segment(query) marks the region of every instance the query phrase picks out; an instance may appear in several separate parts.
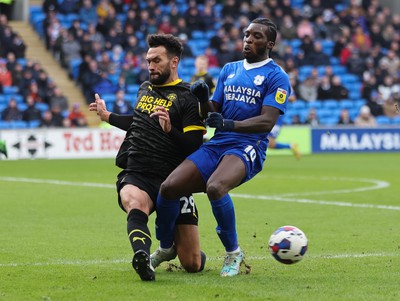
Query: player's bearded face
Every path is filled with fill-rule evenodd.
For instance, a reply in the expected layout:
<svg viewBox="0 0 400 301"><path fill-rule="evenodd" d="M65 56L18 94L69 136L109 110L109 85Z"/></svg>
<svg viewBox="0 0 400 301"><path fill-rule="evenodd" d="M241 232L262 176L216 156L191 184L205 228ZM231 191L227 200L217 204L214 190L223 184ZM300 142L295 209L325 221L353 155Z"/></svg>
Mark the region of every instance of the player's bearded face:
<svg viewBox="0 0 400 301"><path fill-rule="evenodd" d="M156 71L150 73L149 79L150 83L157 85L161 85L165 83L167 81L171 74L171 71L168 64L165 68L161 69L161 68Z"/></svg>

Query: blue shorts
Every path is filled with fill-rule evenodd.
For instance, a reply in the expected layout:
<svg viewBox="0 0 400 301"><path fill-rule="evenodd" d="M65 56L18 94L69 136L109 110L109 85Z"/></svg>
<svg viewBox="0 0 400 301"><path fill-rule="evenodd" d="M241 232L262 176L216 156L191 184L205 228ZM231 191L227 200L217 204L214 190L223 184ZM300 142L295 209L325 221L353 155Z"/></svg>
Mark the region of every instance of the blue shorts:
<svg viewBox="0 0 400 301"><path fill-rule="evenodd" d="M205 143L196 151L189 156L188 157L196 166L200 172L205 183L206 183L215 170L222 159L226 155L234 155L241 159L246 168L246 175L242 181L243 183L249 180L262 170L266 155L266 146L262 143L250 143L237 143L233 144L229 143L221 144L215 144Z"/></svg>

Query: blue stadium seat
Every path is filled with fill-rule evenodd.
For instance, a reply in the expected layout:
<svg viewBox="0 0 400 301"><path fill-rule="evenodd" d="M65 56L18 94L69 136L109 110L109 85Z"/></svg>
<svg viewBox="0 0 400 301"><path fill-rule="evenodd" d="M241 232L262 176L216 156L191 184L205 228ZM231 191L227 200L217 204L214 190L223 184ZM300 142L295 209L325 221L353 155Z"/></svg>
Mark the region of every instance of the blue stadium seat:
<svg viewBox="0 0 400 301"><path fill-rule="evenodd" d="M3 93L6 94L15 94L19 93L19 89L18 86L3 86Z"/></svg>
<svg viewBox="0 0 400 301"><path fill-rule="evenodd" d="M28 127L31 128L38 128L40 124L40 120L32 120L28 122Z"/></svg>
<svg viewBox="0 0 400 301"><path fill-rule="evenodd" d="M367 103L367 100L362 98L354 100L353 100L355 104L355 108L356 107L359 109L360 108Z"/></svg>
<svg viewBox="0 0 400 301"><path fill-rule="evenodd" d="M0 119L0 129L10 129L11 127L11 126L10 122L6 121L1 121Z"/></svg>
<svg viewBox="0 0 400 301"><path fill-rule="evenodd" d="M111 93L112 94L105 94L101 95L101 97L106 103L111 102L115 102L116 100L116 95Z"/></svg>
<svg viewBox="0 0 400 301"><path fill-rule="evenodd" d="M220 67L210 67L208 71L208 72L213 78L217 78L219 76L221 69Z"/></svg>
<svg viewBox="0 0 400 301"><path fill-rule="evenodd" d="M339 107L342 109L350 109L356 107L356 104L354 100L346 99L344 99L339 102Z"/></svg>
<svg viewBox="0 0 400 301"><path fill-rule="evenodd" d="M353 100L359 99L361 96L361 94L359 90L357 89L353 89L355 90L350 90L349 93L349 98Z"/></svg>
<svg viewBox="0 0 400 301"><path fill-rule="evenodd" d="M36 103L36 105L35 105L37 109L38 109L42 112L44 112L48 110L49 110L49 105L46 103Z"/></svg>
<svg viewBox="0 0 400 301"><path fill-rule="evenodd" d="M304 109L307 108L307 104L304 100L300 100L300 99L294 102L295 103L290 103L288 104L288 108L296 110L300 109Z"/></svg>
<svg viewBox="0 0 400 301"><path fill-rule="evenodd" d="M359 80L358 76L350 73L345 73L341 75L340 76L343 84L350 84L354 83L359 82Z"/></svg>
<svg viewBox="0 0 400 301"><path fill-rule="evenodd" d="M201 40L205 38L206 38L206 37L203 31L197 30L193 30L192 33L192 38L196 40Z"/></svg>
<svg viewBox="0 0 400 301"><path fill-rule="evenodd" d="M331 99L327 99L329 100L324 100L322 103L322 107L326 109L338 109L339 107L339 101L337 100Z"/></svg>
<svg viewBox="0 0 400 301"><path fill-rule="evenodd" d="M12 94L8 95L5 95L7 102L8 103L11 98L14 98L15 99L17 103L24 103L24 99L22 95L20 94Z"/></svg>
<svg viewBox="0 0 400 301"><path fill-rule="evenodd" d="M393 117L391 121L392 121L392 124L396 125L400 125L400 116L395 116L397 117Z"/></svg>
<svg viewBox="0 0 400 301"><path fill-rule="evenodd" d="M392 122L391 118L390 118L386 116L377 116L376 119L377 124L380 125L388 125L392 123Z"/></svg>
<svg viewBox="0 0 400 301"><path fill-rule="evenodd" d="M28 123L26 121L22 121L18 120L19 121L12 121L8 122L10 123L10 128L15 129L19 129L28 128Z"/></svg>
<svg viewBox="0 0 400 301"><path fill-rule="evenodd" d="M338 75L342 75L346 73L347 72L347 68L345 66L339 65L332 65L332 70L333 74Z"/></svg>
<svg viewBox="0 0 400 301"><path fill-rule="evenodd" d="M127 92L128 94L132 94L136 95L140 87L140 85L128 85L127 88Z"/></svg>
<svg viewBox="0 0 400 301"><path fill-rule="evenodd" d="M312 109L311 108L317 109L322 108L323 101L317 100L316 101L308 102L308 108Z"/></svg>
<svg viewBox="0 0 400 301"><path fill-rule="evenodd" d="M339 120L339 116L330 116L326 117L319 117L320 124L323 125L330 126L337 125Z"/></svg>

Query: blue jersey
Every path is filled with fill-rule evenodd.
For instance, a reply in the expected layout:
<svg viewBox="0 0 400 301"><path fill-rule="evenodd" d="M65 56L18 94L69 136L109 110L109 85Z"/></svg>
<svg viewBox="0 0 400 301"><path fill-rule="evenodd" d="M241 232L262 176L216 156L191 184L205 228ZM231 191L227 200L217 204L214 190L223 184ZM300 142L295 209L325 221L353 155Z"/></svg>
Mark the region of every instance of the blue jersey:
<svg viewBox="0 0 400 301"><path fill-rule="evenodd" d="M226 64L221 71L218 79L216 88L211 99L221 105L221 113L225 119L231 119L240 121L260 115L263 106L271 106L278 109L284 114L289 95L291 94L291 89L288 74L270 58L261 62L250 64L243 60ZM268 143L267 137L269 133L247 133L225 132L216 130L214 136L210 139L209 143L233 143L237 141L261 142Z"/></svg>

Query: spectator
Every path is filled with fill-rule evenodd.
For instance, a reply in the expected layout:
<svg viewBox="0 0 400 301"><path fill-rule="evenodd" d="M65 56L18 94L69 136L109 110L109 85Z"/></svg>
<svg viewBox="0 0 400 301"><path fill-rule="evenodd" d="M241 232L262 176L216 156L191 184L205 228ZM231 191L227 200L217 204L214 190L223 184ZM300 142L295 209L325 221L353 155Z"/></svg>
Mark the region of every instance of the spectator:
<svg viewBox="0 0 400 301"><path fill-rule="evenodd" d="M298 92L299 94L299 99L302 99L311 102L317 100L318 92L318 82L314 79L311 77L309 77L299 84Z"/></svg>
<svg viewBox="0 0 400 301"><path fill-rule="evenodd" d="M350 117L349 111L346 109L342 109L340 112L340 114L338 124L343 125L353 125L354 123Z"/></svg>
<svg viewBox="0 0 400 301"><path fill-rule="evenodd" d="M17 103L15 99L16 98L10 98L10 99L6 108L1 112L1 116L3 121L18 121L22 119L22 114L18 107Z"/></svg>
<svg viewBox="0 0 400 301"><path fill-rule="evenodd" d="M127 101L124 99L125 95L125 93L123 90L119 90L116 94L116 100L113 106L113 113L124 115L127 115L132 113L133 109L132 105Z"/></svg>
<svg viewBox="0 0 400 301"><path fill-rule="evenodd" d="M26 100L27 106L27 107L22 113L22 120L27 122L32 121L40 120L41 118L41 112L37 107L36 109L36 104L34 100L31 96L28 96Z"/></svg>
<svg viewBox="0 0 400 301"><path fill-rule="evenodd" d="M85 127L88 125L86 115L81 111L79 103L74 103L72 109L67 118L71 127Z"/></svg>
<svg viewBox="0 0 400 301"><path fill-rule="evenodd" d="M188 38L187 34L183 33L179 35L179 38L183 46L183 52L182 56L185 58L189 58L194 57L194 55L188 43Z"/></svg>
<svg viewBox="0 0 400 301"><path fill-rule="evenodd" d="M314 31L312 23L306 18L303 18L299 23L297 26L297 36L298 38L303 40L306 36L307 37L311 40L314 38Z"/></svg>
<svg viewBox="0 0 400 301"><path fill-rule="evenodd" d="M362 25L357 25L353 30L354 32L351 39L353 44L356 49L360 49L363 47L365 47L370 48L372 43L371 42L370 38L367 33L364 32L362 27L360 26Z"/></svg>
<svg viewBox="0 0 400 301"><path fill-rule="evenodd" d="M3 87L8 87L13 85L11 72L7 69L6 64L7 63L5 59L1 59L0 57L0 83L1 83Z"/></svg>
<svg viewBox="0 0 400 301"><path fill-rule="evenodd" d="M317 114L317 111L313 108L311 109L310 109L307 118L306 116L305 124L308 124L312 126L313 127L318 126L320 122L319 121Z"/></svg>
<svg viewBox="0 0 400 301"><path fill-rule="evenodd" d="M219 64L218 63L217 57L215 56L213 48L207 47L204 54L207 56L208 60L208 66L211 67L218 67Z"/></svg>
<svg viewBox="0 0 400 301"><path fill-rule="evenodd" d="M83 0L82 5L79 9L79 14L80 20L85 20L83 21L87 24L96 24L97 22L97 15L95 6L92 4L92 0Z"/></svg>
<svg viewBox="0 0 400 301"><path fill-rule="evenodd" d="M365 69L365 60L360 55L360 51L357 49L353 49L351 56L347 61L347 65L346 63L349 72L355 74L361 78Z"/></svg>
<svg viewBox="0 0 400 301"><path fill-rule="evenodd" d="M81 45L77 39L76 39L72 33L68 32L66 34L66 39L62 41L61 48L61 63L63 67L67 69L70 76L72 77L73 69L72 71L71 61L75 59L80 59L81 57Z"/></svg>
<svg viewBox="0 0 400 301"><path fill-rule="evenodd" d="M333 99L334 97L333 93L332 92L332 88L330 79L328 76L324 75L324 77L323 75L319 84L317 92L317 96L318 100L322 100Z"/></svg>
<svg viewBox="0 0 400 301"><path fill-rule="evenodd" d="M207 56L203 55L201 55L196 58L195 63L195 69L196 69L195 73L191 78L190 82L193 83L199 79L203 80L209 87L210 97L214 91L215 87L215 84L213 78L208 73L208 60Z"/></svg>
<svg viewBox="0 0 400 301"><path fill-rule="evenodd" d="M25 58L26 45L19 34L15 33L13 37L12 42L8 47L10 52L14 53L15 57L18 58Z"/></svg>
<svg viewBox="0 0 400 301"><path fill-rule="evenodd" d="M288 40L292 40L297 38L297 30L296 26L293 21L292 17L289 15L284 15L283 17L282 24L280 27L280 33L283 39Z"/></svg>
<svg viewBox="0 0 400 301"><path fill-rule="evenodd" d="M320 42L315 42L313 51L306 57L306 61L307 60L309 65L318 66L329 65L330 63L329 56L323 52L322 45Z"/></svg>
<svg viewBox="0 0 400 301"><path fill-rule="evenodd" d="M331 87L333 98L337 100L348 99L348 97L349 91L342 85L341 78L338 76L333 76L332 81L332 85Z"/></svg>
<svg viewBox="0 0 400 301"><path fill-rule="evenodd" d="M82 73L82 80L81 82L82 86L82 90L85 96L86 101L89 103L93 100L93 96L95 92L92 88L102 80L101 73L100 69L98 68L98 64L96 60L95 59L91 59L88 63L89 63L89 68L87 72Z"/></svg>
<svg viewBox="0 0 400 301"><path fill-rule="evenodd" d="M373 127L377 126L375 117L371 114L370 108L367 106L365 105L360 108L359 114L356 118L354 122L354 123L356 126L365 127Z"/></svg>
<svg viewBox="0 0 400 301"><path fill-rule="evenodd" d="M54 90L54 94L50 99L50 108L53 112L54 108L57 108L63 112L66 111L68 111L69 107L68 106L68 102L67 98L63 95L62 91L57 87Z"/></svg>
<svg viewBox="0 0 400 301"><path fill-rule="evenodd" d="M53 115L52 111L48 110L47 109L44 113L43 111L42 117L39 124L39 127L45 128L62 127L63 127L63 120L59 118L60 115L56 113L57 117L53 117Z"/></svg>

